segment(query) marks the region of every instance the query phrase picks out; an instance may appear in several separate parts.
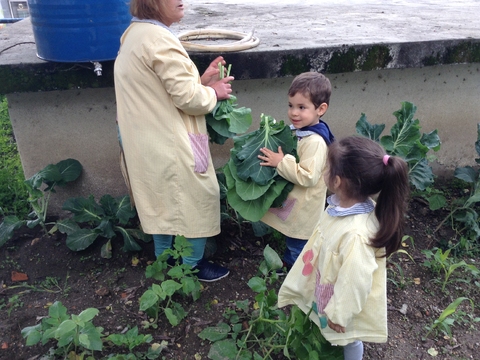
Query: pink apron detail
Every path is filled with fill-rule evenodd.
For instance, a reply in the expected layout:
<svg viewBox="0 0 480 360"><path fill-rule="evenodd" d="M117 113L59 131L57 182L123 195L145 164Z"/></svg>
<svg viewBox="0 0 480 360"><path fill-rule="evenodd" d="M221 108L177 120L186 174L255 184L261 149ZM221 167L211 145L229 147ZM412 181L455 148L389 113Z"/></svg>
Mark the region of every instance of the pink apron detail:
<svg viewBox="0 0 480 360"><path fill-rule="evenodd" d="M288 217L292 210L297 200L298 199L287 198L281 207L275 208L270 208L268 211L274 214L279 217L282 221L285 221Z"/></svg>
<svg viewBox="0 0 480 360"><path fill-rule="evenodd" d="M208 167L209 154L208 135L204 134L197 134L189 133L189 138L194 157L195 166L193 171L200 173L204 173L207 171Z"/></svg>

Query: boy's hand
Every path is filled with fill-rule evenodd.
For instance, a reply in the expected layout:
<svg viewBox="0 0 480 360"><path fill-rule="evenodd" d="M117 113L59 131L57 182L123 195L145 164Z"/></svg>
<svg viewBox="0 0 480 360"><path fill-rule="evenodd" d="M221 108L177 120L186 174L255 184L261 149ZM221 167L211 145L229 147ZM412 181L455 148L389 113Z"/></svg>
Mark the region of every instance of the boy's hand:
<svg viewBox="0 0 480 360"><path fill-rule="evenodd" d="M345 327L340 326L342 325L335 324L328 319L328 326L333 330L338 333L345 333L346 331Z"/></svg>
<svg viewBox="0 0 480 360"><path fill-rule="evenodd" d="M265 147L260 149L260 152L264 155L258 155L258 158L262 160L260 164L261 166L265 166L276 167L281 161L284 157L284 154L280 146L278 148L278 153L275 152Z"/></svg>

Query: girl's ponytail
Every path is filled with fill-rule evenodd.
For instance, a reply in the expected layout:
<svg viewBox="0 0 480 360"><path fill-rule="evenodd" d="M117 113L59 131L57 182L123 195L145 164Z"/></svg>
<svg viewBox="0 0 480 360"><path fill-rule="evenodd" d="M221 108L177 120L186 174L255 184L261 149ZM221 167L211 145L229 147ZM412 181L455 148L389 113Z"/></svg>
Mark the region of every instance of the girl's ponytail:
<svg viewBox="0 0 480 360"><path fill-rule="evenodd" d="M379 222L379 230L374 239L371 239L372 245L378 248L385 247L387 257L394 252L399 249L404 229L404 215L406 211L409 194L408 166L404 160L398 157L385 155L382 159L384 164L383 173L383 179L375 210L375 214Z"/></svg>

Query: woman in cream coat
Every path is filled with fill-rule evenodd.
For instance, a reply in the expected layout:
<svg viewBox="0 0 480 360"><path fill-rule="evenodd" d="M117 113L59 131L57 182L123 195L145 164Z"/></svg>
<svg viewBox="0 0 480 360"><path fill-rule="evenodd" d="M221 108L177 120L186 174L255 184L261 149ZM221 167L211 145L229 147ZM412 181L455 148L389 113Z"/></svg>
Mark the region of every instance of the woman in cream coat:
<svg viewBox="0 0 480 360"><path fill-rule="evenodd" d="M209 142L204 115L210 112L219 100L229 98L233 77L219 78L218 62L225 64L223 57L217 57L201 77L178 38L169 30L171 25L184 17L183 0L131 0L130 9L133 16L132 22L121 37L121 44L114 68L114 73L118 123L124 157L124 174L140 219L143 231L153 235L156 257L172 246L173 236L184 235L193 246L193 255L183 257L183 262L199 270L197 277L203 281L215 281L228 275L228 269L202 259L207 237L220 234L220 210L219 189L209 149Z"/></svg>

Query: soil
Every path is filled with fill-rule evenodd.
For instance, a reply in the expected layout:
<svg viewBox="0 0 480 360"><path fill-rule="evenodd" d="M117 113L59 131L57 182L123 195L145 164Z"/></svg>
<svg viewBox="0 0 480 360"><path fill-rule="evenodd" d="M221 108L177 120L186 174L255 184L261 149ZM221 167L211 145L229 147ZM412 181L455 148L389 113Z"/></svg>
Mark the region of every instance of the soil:
<svg viewBox="0 0 480 360"><path fill-rule="evenodd" d="M121 242L113 243L113 258L105 259L100 256L101 241L81 252L73 252L66 247L64 235L57 233L49 237L44 236L40 229L21 228L0 250L0 359L41 359L54 344L26 346L20 329L37 324L40 319L48 314L48 306L58 300L67 308L68 314L78 314L91 306L100 310L93 323L104 328L104 334L122 332L137 325L141 334L151 334L155 342L167 341L168 345L161 355L166 359L208 359L210 344L197 336L200 331L223 320L223 314L228 305L237 300L253 299L255 295L246 282L257 273L259 263L263 258L263 249L268 243L280 252L281 245L271 237L256 238L248 225L244 225L241 237L237 226L227 224L216 239L216 250L210 259L229 267L231 273L227 278L213 283L204 283L200 299L196 301L185 300L183 304L189 315L177 326L173 327L161 316L156 329L142 327L142 321L148 320L146 314L140 312L138 300L151 284L151 280L145 278L145 268L154 260L152 243L142 244L142 251L132 254L120 250ZM421 199L411 200L406 231L414 240L405 242L404 253L395 254L389 261L388 302L389 338L386 344L365 343L365 359L429 359L434 356L438 359L480 359L480 323L472 321L480 316L478 305L473 311L467 301L461 303L455 314L451 338L442 333L432 333L426 340L427 329L450 303L461 296L469 297L476 305L480 304L480 286L477 279L469 283L455 282L449 283L443 293L438 282L439 277L422 265L425 259L423 249L431 249L454 239L454 233L446 226L436 229L447 213L443 211L431 212ZM120 350L105 345L105 351L95 356L100 359ZM12 281L13 272L27 275L28 280ZM465 258L470 263L479 259Z"/></svg>

